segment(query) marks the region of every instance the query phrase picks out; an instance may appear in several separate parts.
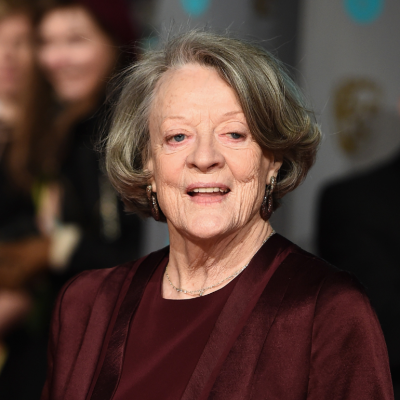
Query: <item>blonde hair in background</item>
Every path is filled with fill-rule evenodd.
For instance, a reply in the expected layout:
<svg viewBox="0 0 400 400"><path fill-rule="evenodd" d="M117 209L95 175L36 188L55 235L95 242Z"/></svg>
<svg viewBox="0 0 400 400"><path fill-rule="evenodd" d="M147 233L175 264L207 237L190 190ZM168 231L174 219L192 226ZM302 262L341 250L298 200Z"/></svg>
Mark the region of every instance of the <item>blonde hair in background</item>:
<svg viewBox="0 0 400 400"><path fill-rule="evenodd" d="M137 212L150 217L151 212L146 195L146 187L150 179L150 174L144 168L149 157L149 113L155 94L157 83L166 71L179 68L187 64L192 63L214 68L227 83L235 90L253 136L260 146L284 161L279 174L277 186L273 194L275 210L278 206L281 198L300 184L315 161L315 157L321 134L312 114L306 108L299 91L281 63L265 50L255 45L236 39L202 30L193 30L168 39L163 49L146 52L142 58L125 72L119 87L121 92L116 104L112 118L111 129L105 141L106 168L112 183L122 196L128 211Z"/></svg>

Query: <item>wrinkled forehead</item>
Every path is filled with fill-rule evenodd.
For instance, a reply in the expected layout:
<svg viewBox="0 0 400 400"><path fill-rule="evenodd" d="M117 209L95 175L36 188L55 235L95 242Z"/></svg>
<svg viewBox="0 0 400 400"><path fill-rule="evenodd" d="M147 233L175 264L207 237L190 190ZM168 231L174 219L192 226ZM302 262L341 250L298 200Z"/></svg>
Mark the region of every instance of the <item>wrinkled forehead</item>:
<svg viewBox="0 0 400 400"><path fill-rule="evenodd" d="M215 68L196 64L187 64L181 67L168 70L159 80L154 91L150 112L150 118L164 119L173 116L192 114L198 112L208 112L212 114L225 113L235 111L237 112L242 111L237 95L233 88L223 79Z"/></svg>

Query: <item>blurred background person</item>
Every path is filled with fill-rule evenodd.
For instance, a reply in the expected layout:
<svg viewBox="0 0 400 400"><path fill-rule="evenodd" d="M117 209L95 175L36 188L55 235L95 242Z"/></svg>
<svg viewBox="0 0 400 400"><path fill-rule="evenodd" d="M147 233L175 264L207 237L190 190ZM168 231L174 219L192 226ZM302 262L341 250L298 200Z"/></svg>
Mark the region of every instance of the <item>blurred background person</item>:
<svg viewBox="0 0 400 400"><path fill-rule="evenodd" d="M31 2L15 0L10 1L2 0L0 4L0 240L4 242L31 236L37 232L34 216L35 212L31 193L35 178L35 172L34 159L40 157L32 155L32 147L36 138L42 131L46 130L49 113L49 103L43 81L35 66L33 40L33 26L35 15L34 9ZM2 284L6 277L0 275ZM2 255L5 249L1 247Z"/></svg>
<svg viewBox="0 0 400 400"><path fill-rule="evenodd" d="M44 358L36 353L37 341L22 325L29 313L34 312L37 282L30 282L36 274L46 268L49 239L38 232L35 220L35 210L32 194L35 177L31 144L39 133L46 128L50 108L45 85L35 65L34 56L34 25L36 18L35 3L31 1L15 0L1 0L0 5L0 398L22 398L17 394L28 395L29 391L24 392L22 387L14 387L14 377L23 378L26 385L34 392L40 390L40 382L44 375ZM46 341L40 340L42 347Z"/></svg>
<svg viewBox="0 0 400 400"><path fill-rule="evenodd" d="M5 366L0 378L0 398L5 399L38 399L44 381L46 345L49 315L53 300L58 289L69 277L85 269L109 267L137 257L140 249L141 221L135 216L125 215L121 202L102 172L100 156L94 148L101 132L107 130L106 88L110 78L133 58L135 34L129 18L130 11L123 0L111 3L104 1L73 1L51 2L42 8L38 20L24 16L26 45L21 38L16 46L21 53L24 45L28 48L21 59L22 66L14 73L23 91L38 107L35 118L26 112L20 112L8 107L7 115L16 114L15 121L30 121L30 126L20 130L27 134L18 142L26 157L23 164L19 162L23 157L16 151L10 159L10 165L26 165L29 173L21 174L21 181L26 183L26 195L16 197L20 204L13 198L9 203L20 213L25 212L26 218L10 220L7 237L0 246L0 288L13 289L12 296L19 295L7 313L10 320L21 319L30 311L27 318L39 327L38 340L31 341L24 325L24 339L13 330L12 337L17 349L21 343L31 343L26 351L11 351L9 357L3 356ZM29 86L31 73L34 68L32 26L36 22L38 38L37 60L47 80L47 92L42 95ZM26 290L39 286L42 293L39 303ZM32 123L40 117L43 121L38 130ZM2 182L1 188L7 195L12 192ZM4 154L9 153L8 139L4 143ZM1 211L7 216L12 213L4 206ZM7 127L12 126L12 117L7 118ZM7 297L3 304L11 303ZM26 259L34 259L29 264ZM44 275L37 277L39 271Z"/></svg>
<svg viewBox="0 0 400 400"><path fill-rule="evenodd" d="M100 157L94 148L101 132L107 130L106 122L107 106L103 107L105 100L107 83L114 73L126 65L133 53L135 34L132 28L127 5L121 0L115 2L82 0L56 2L45 9L38 26L39 47L38 52L38 61L53 89L58 108L51 129L41 137L43 153L42 173L43 179L39 194L38 221L40 230L46 235L51 235L50 260L51 266L63 273L62 281L76 273L86 269L108 267L136 257L140 249L141 223L137 217L124 214L122 204L102 171Z"/></svg>

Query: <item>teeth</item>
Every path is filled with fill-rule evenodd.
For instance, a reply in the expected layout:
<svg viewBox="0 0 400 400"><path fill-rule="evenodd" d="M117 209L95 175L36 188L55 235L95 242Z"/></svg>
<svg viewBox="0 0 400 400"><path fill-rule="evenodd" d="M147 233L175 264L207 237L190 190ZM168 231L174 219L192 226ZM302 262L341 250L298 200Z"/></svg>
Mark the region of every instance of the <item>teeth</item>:
<svg viewBox="0 0 400 400"><path fill-rule="evenodd" d="M225 193L229 190L226 189L216 188L195 188L197 189L193 189L192 192L199 193L213 193L213 192L217 193L218 192Z"/></svg>

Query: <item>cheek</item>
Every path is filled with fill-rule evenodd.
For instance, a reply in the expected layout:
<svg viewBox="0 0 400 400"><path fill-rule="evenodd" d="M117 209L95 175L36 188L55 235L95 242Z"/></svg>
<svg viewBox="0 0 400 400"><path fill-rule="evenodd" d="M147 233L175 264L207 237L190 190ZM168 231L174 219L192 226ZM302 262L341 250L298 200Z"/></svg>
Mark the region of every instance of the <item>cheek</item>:
<svg viewBox="0 0 400 400"><path fill-rule="evenodd" d="M78 69L82 72L86 73L88 77L92 78L94 75L90 74L96 70L96 62L98 63L102 61L97 58L97 54L93 50L91 46L82 45L71 48L68 57L69 65Z"/></svg>
<svg viewBox="0 0 400 400"><path fill-rule="evenodd" d="M154 179L157 196L160 206L167 218L174 220L179 219L180 210L182 210L182 194L183 180L184 162L179 158L166 155L162 155L156 160L154 171Z"/></svg>
<svg viewBox="0 0 400 400"><path fill-rule="evenodd" d="M104 46L88 46L85 50L81 49L79 53L81 53L76 57L77 63L80 62L80 65L87 75L87 77L93 80L103 80L112 68L113 64L114 58L107 50Z"/></svg>
<svg viewBox="0 0 400 400"><path fill-rule="evenodd" d="M266 161L262 155L261 151L253 150L248 150L236 155L236 157L230 157L229 165L233 175L236 181L244 184L256 181L262 183L266 178L266 173L264 173L267 169Z"/></svg>
<svg viewBox="0 0 400 400"><path fill-rule="evenodd" d="M72 75L68 75L71 84L71 88L82 96L89 95L104 83L108 71L101 57L101 55L94 49L82 47L71 52L70 60L68 68L74 71Z"/></svg>
<svg viewBox="0 0 400 400"><path fill-rule="evenodd" d="M179 155L166 155L164 154L159 156L156 163L155 174L155 180L157 184L157 191L162 191L168 188L177 188L181 185L182 176L185 164L185 159Z"/></svg>

